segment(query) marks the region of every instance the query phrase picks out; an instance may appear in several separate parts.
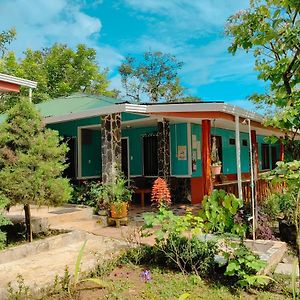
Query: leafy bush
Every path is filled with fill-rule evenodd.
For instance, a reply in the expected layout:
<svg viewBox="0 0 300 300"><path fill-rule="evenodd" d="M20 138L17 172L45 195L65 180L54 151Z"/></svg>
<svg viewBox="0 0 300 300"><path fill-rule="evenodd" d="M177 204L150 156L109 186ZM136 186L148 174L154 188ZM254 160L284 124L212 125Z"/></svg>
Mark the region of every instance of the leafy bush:
<svg viewBox="0 0 300 300"><path fill-rule="evenodd" d="M203 226L203 221L201 217L195 216L188 211L184 216L177 216L171 211L162 206L160 206L157 213L148 213L144 214L145 225L143 227L143 234L148 236L153 234L155 237L155 247L154 245L152 256L155 256L155 260L158 264L181 270L184 273L188 273L193 272L199 275L205 276L212 270L215 264L214 261L214 256L216 252L216 246L214 242L207 242L201 241L197 238L197 234L201 233Z"/></svg>
<svg viewBox="0 0 300 300"><path fill-rule="evenodd" d="M182 236L170 235L165 243L161 244L159 250L158 249L159 254L160 262L171 268L178 269L185 273L194 273L198 275L204 276L208 276L213 270L216 264L214 259L216 252L216 243L211 241L203 241L199 240L196 236L189 238Z"/></svg>
<svg viewBox="0 0 300 300"><path fill-rule="evenodd" d="M237 198L232 194L228 194L223 190L214 190L211 195L205 196L202 203L203 209L200 214L204 221L206 231L212 233L222 234L227 233L236 234L242 237L244 236L247 228L246 224L237 222L235 222L235 216L243 206L243 201Z"/></svg>
<svg viewBox="0 0 300 300"><path fill-rule="evenodd" d="M3 226L12 224L4 215L2 212L9 203L9 201L4 195L0 193L0 229L2 225ZM0 250L4 248L5 247L6 233L0 230Z"/></svg>
<svg viewBox="0 0 300 300"><path fill-rule="evenodd" d="M70 201L72 203L81 205L85 205L93 207L101 206L101 202L99 198L99 192L101 184L102 183L97 181L93 181L87 182L89 181L85 181L81 183L81 184L73 186L73 192L72 197Z"/></svg>
<svg viewBox="0 0 300 300"><path fill-rule="evenodd" d="M265 262L261 261L256 255L245 246L241 244L234 247L232 251L224 252L224 256L228 261L226 269L224 275L231 277L236 283L242 287L245 287L253 285L259 285L266 284L270 278L266 276L256 274L265 266Z"/></svg>

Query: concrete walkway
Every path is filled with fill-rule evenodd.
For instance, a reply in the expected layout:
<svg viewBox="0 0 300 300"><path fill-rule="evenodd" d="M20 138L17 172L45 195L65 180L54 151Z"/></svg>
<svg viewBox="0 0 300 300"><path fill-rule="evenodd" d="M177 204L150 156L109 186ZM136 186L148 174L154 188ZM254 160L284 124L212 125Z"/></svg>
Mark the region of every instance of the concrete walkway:
<svg viewBox="0 0 300 300"><path fill-rule="evenodd" d="M67 265L70 273L74 274L75 265L78 254L85 240L87 241L82 260L82 271L91 270L103 260L108 259L117 253L120 249L128 246L121 233L122 229L108 228L108 230L97 223L97 219L93 219L91 208L75 208L67 205L67 207L53 208L42 207L40 208L33 207L31 211L34 222L36 228L43 227L49 227L55 229L64 229L72 231L74 238L58 236L43 240L34 241L33 243L15 247L0 252L0 299L5 299L7 295L7 287L9 282L16 286L17 275L21 275L26 285L35 290L54 284L55 275L63 276ZM17 220L24 218L22 208L16 207L10 211L9 215L12 219ZM79 234L73 234L77 232L82 232ZM3 258L1 261L1 254Z"/></svg>

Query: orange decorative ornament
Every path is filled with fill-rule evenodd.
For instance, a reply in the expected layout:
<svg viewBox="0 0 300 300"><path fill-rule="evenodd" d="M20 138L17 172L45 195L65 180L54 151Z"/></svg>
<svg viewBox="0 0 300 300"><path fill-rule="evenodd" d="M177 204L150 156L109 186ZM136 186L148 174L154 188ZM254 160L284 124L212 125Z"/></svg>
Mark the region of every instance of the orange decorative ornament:
<svg viewBox="0 0 300 300"><path fill-rule="evenodd" d="M155 180L155 181L152 188L151 201L156 204L160 206L161 205L170 205L171 203L171 197L169 189L167 184L165 180L159 177Z"/></svg>

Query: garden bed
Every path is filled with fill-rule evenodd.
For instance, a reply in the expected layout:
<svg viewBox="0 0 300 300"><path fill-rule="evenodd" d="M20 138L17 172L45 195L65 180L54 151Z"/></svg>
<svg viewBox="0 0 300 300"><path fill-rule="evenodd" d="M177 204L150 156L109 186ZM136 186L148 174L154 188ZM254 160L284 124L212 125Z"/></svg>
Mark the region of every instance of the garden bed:
<svg viewBox="0 0 300 300"><path fill-rule="evenodd" d="M105 299L147 299L174 300L185 294L187 298L182 299L208 299L212 300L223 299L247 299L251 300L258 299L287 299L287 295L280 294L264 291L258 291L246 292L242 290L233 290L216 283L214 284L205 281L194 275L184 275L179 272L175 272L150 266L136 266L131 264L119 265L106 275L100 278L106 287L101 289L97 284L88 282L80 283L72 293L72 298L80 300ZM51 293L42 296L42 299L46 299L61 300L70 299L70 294L62 289L55 294ZM150 271L151 279L147 282L141 278L141 273L146 269Z"/></svg>

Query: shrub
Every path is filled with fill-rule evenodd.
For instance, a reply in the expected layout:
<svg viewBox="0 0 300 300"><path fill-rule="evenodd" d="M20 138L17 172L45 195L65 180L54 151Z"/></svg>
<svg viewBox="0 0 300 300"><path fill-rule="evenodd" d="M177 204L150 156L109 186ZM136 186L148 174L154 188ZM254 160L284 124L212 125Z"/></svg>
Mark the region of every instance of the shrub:
<svg viewBox="0 0 300 300"><path fill-rule="evenodd" d="M209 241L203 241L199 240L196 236L189 238L182 236L170 235L166 241L162 244L158 250L159 254L160 263L162 263L169 267L180 270L184 273L194 273L198 275L207 277L213 270L215 266L215 262L214 258L216 253L216 243Z"/></svg>
<svg viewBox="0 0 300 300"><path fill-rule="evenodd" d="M154 255L157 264L181 270L184 273L188 273L193 272L199 275L206 276L213 268L214 264L214 255L216 251L216 246L214 242L205 242L201 241L197 238L197 234L201 233L203 226L203 221L201 217L195 216L188 212L183 216L177 216L171 211L164 206L160 206L157 214L149 213L144 215L145 224L142 230L144 235L155 235L155 244L152 250L152 258ZM147 255L149 258L149 251Z"/></svg>
<svg viewBox="0 0 300 300"><path fill-rule="evenodd" d="M266 276L256 274L265 266L265 262L261 261L257 255L256 255L250 250L245 246L243 244L239 244L234 246L233 251L224 252L224 256L228 261L226 269L224 275L228 276L232 278L234 282L242 287L245 287L253 285L259 285L266 284L270 278Z"/></svg>
<svg viewBox="0 0 300 300"><path fill-rule="evenodd" d="M214 190L211 195L205 196L202 205L203 205L203 209L200 214L204 221L206 231L212 233L222 234L227 233L236 234L242 237L244 236L247 228L246 224L237 222L235 222L235 217L243 206L243 201L237 198L232 194L228 194L223 190Z"/></svg>

